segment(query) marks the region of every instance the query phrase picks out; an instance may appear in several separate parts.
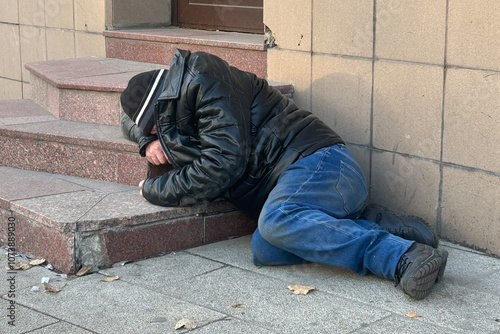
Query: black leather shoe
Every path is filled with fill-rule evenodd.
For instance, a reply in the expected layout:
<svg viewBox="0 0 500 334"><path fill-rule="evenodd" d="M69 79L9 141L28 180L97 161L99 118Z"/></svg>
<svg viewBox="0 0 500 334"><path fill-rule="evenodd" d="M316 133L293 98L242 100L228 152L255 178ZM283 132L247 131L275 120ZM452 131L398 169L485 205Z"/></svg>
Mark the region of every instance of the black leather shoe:
<svg viewBox="0 0 500 334"><path fill-rule="evenodd" d="M428 245L434 248L438 248L439 239L429 228L423 219L411 216L407 216L399 217L387 208L377 204L369 204L364 210L358 218L361 219L371 221L377 224L384 230L390 233L405 239Z"/></svg>
<svg viewBox="0 0 500 334"><path fill-rule="evenodd" d="M448 252L435 249L427 245L416 243L411 246L407 252L402 255L397 265L395 274L396 286L400 284L404 292L413 298L419 300L425 298L430 292L435 282L439 280L439 275L443 275L446 263L443 259L448 257Z"/></svg>

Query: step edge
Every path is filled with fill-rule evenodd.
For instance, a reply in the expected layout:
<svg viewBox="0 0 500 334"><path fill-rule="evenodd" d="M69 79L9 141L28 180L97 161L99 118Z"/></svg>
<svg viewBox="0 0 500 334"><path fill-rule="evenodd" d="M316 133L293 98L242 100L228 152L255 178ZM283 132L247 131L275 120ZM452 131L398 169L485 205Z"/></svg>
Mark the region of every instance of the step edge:
<svg viewBox="0 0 500 334"><path fill-rule="evenodd" d="M12 128L14 126L18 126L21 124L17 124L13 125L0 126L0 136L31 140L57 143L83 147L88 148L97 148L105 150L120 152L133 153L138 153L137 144L132 142L128 143L122 142L122 143L110 140L100 140L89 137L87 138L83 137L73 137L66 135L41 132L30 132ZM43 123L52 122L57 123L61 122L82 123L84 122L80 122L61 120L50 120ZM103 124L85 123L85 124L90 126L94 125L103 126ZM112 125L104 125L107 126L114 126Z"/></svg>
<svg viewBox="0 0 500 334"><path fill-rule="evenodd" d="M183 30L188 31L193 31L195 30L178 28L174 29L175 28L168 28L146 29L133 29L111 30L107 30L103 32L104 38L110 38L134 40L171 44L183 44L208 46L232 49L236 49L254 51L259 51L263 52L267 50L267 44L264 43L264 34L262 34L262 44L249 42L238 42L219 39L214 39L195 37L184 37L171 35L157 34L151 32L158 31L165 32L169 30L174 31L179 31ZM199 29L200 33L205 33L213 35L219 35L230 34L233 36L244 36L250 34L210 31L209 33Z"/></svg>
<svg viewBox="0 0 500 334"><path fill-rule="evenodd" d="M200 218L239 211L234 205L227 201L219 199L218 203L213 202L181 207L165 207L157 206L150 204L156 208L155 212L139 213L135 215L120 215L99 219L87 219L85 215L75 220L62 220L49 217L38 211L25 206L21 202L27 199L16 199L12 200L0 198L0 209L9 210L45 227L50 228L62 233L77 233L94 232L115 229L123 229L141 227L160 224L168 224L173 223L180 219L195 218ZM61 193L42 196L47 197L61 195Z"/></svg>
<svg viewBox="0 0 500 334"><path fill-rule="evenodd" d="M121 93L126 87L126 83L118 84L115 86L111 86L103 84L86 84L82 78L79 78L79 83L75 83L76 78L70 79L55 80L45 73L41 72L35 65L41 62L32 62L26 64L26 68L34 75L47 82L58 89L93 91L107 93ZM293 93L294 89L293 84L275 81L269 79L265 79L269 85L277 89L281 92L285 94ZM83 58L99 62L108 59L115 59L113 58L91 57L93 58ZM126 60L115 58L117 59L115 60L126 61L151 65L159 65L149 63ZM95 75L88 78L94 78L101 75ZM67 59L63 61L71 61L71 59ZM58 61L49 61L53 63ZM82 59L81 57L76 59Z"/></svg>

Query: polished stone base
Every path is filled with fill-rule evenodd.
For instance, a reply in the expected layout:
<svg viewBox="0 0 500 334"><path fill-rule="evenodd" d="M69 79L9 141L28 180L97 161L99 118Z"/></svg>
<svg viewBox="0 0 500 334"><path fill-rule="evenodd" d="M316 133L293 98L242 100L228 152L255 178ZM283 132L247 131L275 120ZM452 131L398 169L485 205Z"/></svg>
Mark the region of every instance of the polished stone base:
<svg viewBox="0 0 500 334"><path fill-rule="evenodd" d="M174 27L166 28L119 30L113 31L109 30L104 32L106 39L106 51L107 57L139 61L144 62L168 65L173 57L177 48L193 51L202 51L217 55L226 61L231 65L253 73L262 78L267 78L267 54L263 35L248 34L229 32L196 30L192 29L183 29Z"/></svg>
<svg viewBox="0 0 500 334"><path fill-rule="evenodd" d="M16 250L34 257L43 257L58 270L65 273L75 273L82 265L90 264L103 268L122 261L132 261L252 233L256 227L256 222L248 218L228 202L222 201L187 207L158 207L147 202L140 196L138 187L61 175L30 171L0 166L0 215L3 222L0 226L0 245L8 244L7 223L10 216L15 220Z"/></svg>

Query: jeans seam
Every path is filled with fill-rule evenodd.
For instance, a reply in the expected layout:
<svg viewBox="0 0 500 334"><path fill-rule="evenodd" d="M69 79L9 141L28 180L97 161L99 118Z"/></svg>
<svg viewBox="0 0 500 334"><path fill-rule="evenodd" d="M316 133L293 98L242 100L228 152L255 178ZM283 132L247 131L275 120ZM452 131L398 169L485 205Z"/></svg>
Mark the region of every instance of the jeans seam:
<svg viewBox="0 0 500 334"><path fill-rule="evenodd" d="M282 205L279 209L282 213L288 217L290 217L290 216L298 220L303 220L308 221L312 223L324 226L330 229L338 231L346 235L348 235L352 237L354 237L354 235L341 229L339 229L334 226L332 226L328 224L321 223L314 219L311 219L303 217L299 217L296 215L291 215L284 211ZM339 220L338 218L332 217L333 218ZM325 215L327 215L326 212Z"/></svg>
<svg viewBox="0 0 500 334"><path fill-rule="evenodd" d="M305 185L315 176L317 172L321 167L324 163L324 160L326 155L329 151L331 149L329 146L328 148L322 155L320 162L318 163L314 172L310 174L309 178L304 182L302 184L294 193L289 196L288 197L283 203L288 203L290 199L303 189L304 185Z"/></svg>
<svg viewBox="0 0 500 334"><path fill-rule="evenodd" d="M345 150L345 151L342 149L340 147L336 147L332 149L336 150L335 151L341 154L346 158L352 162L356 164L357 164L356 160L350 156L350 153L347 149L346 147ZM346 150L349 154L345 153Z"/></svg>
<svg viewBox="0 0 500 334"><path fill-rule="evenodd" d="M356 171L356 169L351 166L347 163L342 160L340 160L339 180L336 186L336 188L338 192L342 198L344 211L345 211L347 216L351 215L355 210L354 208L353 211L349 210L350 209L346 207L346 200L345 200L343 192L341 191L343 182L344 182L345 177L344 176L343 177L345 168L349 169L352 173L353 173L362 181L365 179ZM359 207L359 203L356 207L357 208ZM366 193L365 195L365 200L366 198Z"/></svg>

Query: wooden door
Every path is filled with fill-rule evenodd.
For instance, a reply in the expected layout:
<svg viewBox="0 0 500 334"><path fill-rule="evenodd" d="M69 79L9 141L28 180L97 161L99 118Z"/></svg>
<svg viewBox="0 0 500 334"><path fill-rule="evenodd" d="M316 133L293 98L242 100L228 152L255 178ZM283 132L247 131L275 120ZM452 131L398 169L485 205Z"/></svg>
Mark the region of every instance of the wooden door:
<svg viewBox="0 0 500 334"><path fill-rule="evenodd" d="M174 6L173 10L174 20L174 24L186 28L243 32L258 33L264 33L263 16L263 0L174 0Z"/></svg>

